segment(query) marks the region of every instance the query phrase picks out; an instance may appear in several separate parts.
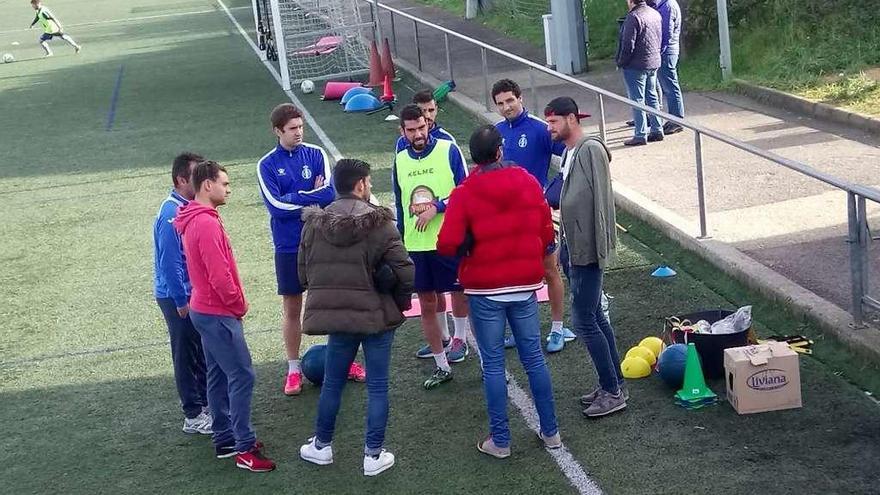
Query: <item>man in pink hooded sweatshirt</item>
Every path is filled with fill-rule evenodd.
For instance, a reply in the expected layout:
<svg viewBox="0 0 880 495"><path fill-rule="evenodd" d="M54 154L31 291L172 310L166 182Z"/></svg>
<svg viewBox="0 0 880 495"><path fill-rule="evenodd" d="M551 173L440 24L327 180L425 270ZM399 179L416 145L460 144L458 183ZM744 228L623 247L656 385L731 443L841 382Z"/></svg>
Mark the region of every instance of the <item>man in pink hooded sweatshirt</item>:
<svg viewBox="0 0 880 495"><path fill-rule="evenodd" d="M235 457L237 467L255 472L266 472L275 469L275 463L263 455L261 442L257 441L250 419L251 402L255 377L250 354L243 333L242 318L248 310L230 243L216 208L225 203L230 191L228 175L223 167L212 161L200 161L193 169L191 182L196 193L194 200L179 209L174 226L182 236L187 268L191 281L190 315L194 326L201 336L207 365L207 389L208 403L214 416L213 441L217 458Z"/></svg>

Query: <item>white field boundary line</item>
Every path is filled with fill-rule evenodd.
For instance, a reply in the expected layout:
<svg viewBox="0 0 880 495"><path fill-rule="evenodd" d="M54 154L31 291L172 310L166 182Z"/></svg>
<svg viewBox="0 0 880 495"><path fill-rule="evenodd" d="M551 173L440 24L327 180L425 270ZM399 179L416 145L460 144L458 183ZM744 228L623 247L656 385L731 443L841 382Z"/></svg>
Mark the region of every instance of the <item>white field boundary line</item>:
<svg viewBox="0 0 880 495"><path fill-rule="evenodd" d="M558 449L545 449L551 456L573 487L582 495L599 495L603 493L598 484L588 476L581 465L567 449L564 445ZM507 389L509 400L518 410L528 426L536 435L539 431L539 418L534 404L529 396L519 385L510 372L506 371L508 382ZM471 329L467 336L470 345L479 352L477 344Z"/></svg>
<svg viewBox="0 0 880 495"><path fill-rule="evenodd" d="M309 122L311 129L317 136L324 145L326 149L333 157L334 161L338 160L342 158L342 154L336 146L330 139L311 114L293 92L289 90L283 90L290 99L302 112L305 120ZM260 50L239 23L232 15L229 9L222 0L217 0L218 4L223 10L245 40L251 47L259 59L260 56ZM281 76L275 68L268 60L261 61L279 85L281 85Z"/></svg>
<svg viewBox="0 0 880 495"><path fill-rule="evenodd" d="M71 27L80 27L133 22L157 19L175 17L217 13L215 8L210 10L205 10L173 13L136 17L108 20L69 24L64 24L64 28ZM28 32L30 29L16 29L18 30L0 31L0 35L18 33ZM251 9L252 7L248 6L232 7L230 10L234 10Z"/></svg>

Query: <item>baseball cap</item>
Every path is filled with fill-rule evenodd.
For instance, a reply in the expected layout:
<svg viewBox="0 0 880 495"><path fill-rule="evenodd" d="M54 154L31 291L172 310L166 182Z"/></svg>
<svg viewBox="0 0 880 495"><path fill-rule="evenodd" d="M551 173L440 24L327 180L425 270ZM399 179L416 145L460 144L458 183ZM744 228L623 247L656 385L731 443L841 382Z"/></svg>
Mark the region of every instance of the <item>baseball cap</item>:
<svg viewBox="0 0 880 495"><path fill-rule="evenodd" d="M576 102L571 97L567 97L558 97L550 101L545 108L544 113L545 117L554 116L565 116L573 114L579 119L587 118L591 115L584 113L580 113Z"/></svg>

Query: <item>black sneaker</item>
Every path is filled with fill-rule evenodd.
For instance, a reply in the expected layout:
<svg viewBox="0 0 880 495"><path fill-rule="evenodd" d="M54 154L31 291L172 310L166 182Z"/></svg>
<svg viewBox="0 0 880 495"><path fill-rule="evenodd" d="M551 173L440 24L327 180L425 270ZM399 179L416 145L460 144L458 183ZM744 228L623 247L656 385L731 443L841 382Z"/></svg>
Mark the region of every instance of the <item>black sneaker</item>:
<svg viewBox="0 0 880 495"><path fill-rule="evenodd" d="M663 134L668 135L675 134L683 131L684 129L682 126L668 122L663 126Z"/></svg>
<svg viewBox="0 0 880 495"><path fill-rule="evenodd" d="M642 146L647 144L647 140L644 138L637 138L633 138L623 142L624 147L625 146Z"/></svg>
<svg viewBox="0 0 880 495"><path fill-rule="evenodd" d="M661 131L656 133L650 133L647 137L647 142L656 142L663 141L664 139L664 135Z"/></svg>
<svg viewBox="0 0 880 495"><path fill-rule="evenodd" d="M235 443L233 442L228 444L215 446L215 454L218 459L222 459L229 458L234 456L238 453L235 448Z"/></svg>

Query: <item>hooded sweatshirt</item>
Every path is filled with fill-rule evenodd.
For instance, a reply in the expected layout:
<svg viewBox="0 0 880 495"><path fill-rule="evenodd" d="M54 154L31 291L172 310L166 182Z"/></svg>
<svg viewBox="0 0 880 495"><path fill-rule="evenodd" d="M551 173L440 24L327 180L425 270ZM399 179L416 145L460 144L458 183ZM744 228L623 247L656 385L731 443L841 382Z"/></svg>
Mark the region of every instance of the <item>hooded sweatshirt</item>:
<svg viewBox="0 0 880 495"><path fill-rule="evenodd" d="M218 316L227 316L240 319L247 313L247 306L231 246L217 210L193 200L180 208L173 226L182 235L187 268L192 286L190 306L195 312Z"/></svg>
<svg viewBox="0 0 880 495"><path fill-rule="evenodd" d="M452 192L437 244L438 253L445 256L463 255L459 268L459 281L467 295L489 296L533 291L542 288L544 276L543 260L546 248L556 240L550 210L538 181L523 168L509 162L503 164L497 163L477 166L467 179Z"/></svg>
<svg viewBox="0 0 880 495"><path fill-rule="evenodd" d="M301 285L308 289L303 320L303 331L309 335L334 333L371 334L396 328L405 321L401 311L409 309L414 279L414 268L395 225L392 213L386 208L372 205L354 196L345 195L339 198L325 209L310 207L303 210L304 229L298 255L298 269ZM380 292L376 286L373 273L382 265L387 265L397 281L391 293Z"/></svg>

